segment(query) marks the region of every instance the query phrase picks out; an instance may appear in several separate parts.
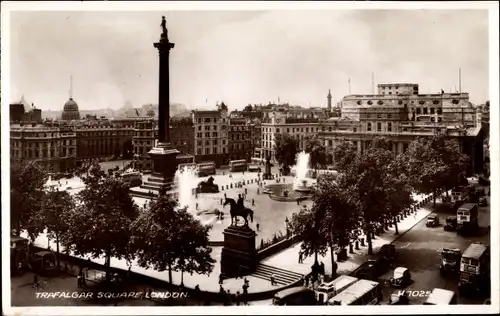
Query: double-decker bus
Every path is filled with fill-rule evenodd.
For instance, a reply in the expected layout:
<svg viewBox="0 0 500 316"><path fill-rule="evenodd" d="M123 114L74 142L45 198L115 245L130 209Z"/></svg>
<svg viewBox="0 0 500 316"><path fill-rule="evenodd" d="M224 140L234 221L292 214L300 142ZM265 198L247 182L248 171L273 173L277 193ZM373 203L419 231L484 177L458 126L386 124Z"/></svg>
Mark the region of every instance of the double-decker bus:
<svg viewBox="0 0 500 316"><path fill-rule="evenodd" d="M247 161L244 159L240 159L242 160L233 160L229 162L229 167L231 172L247 171Z"/></svg>
<svg viewBox="0 0 500 316"><path fill-rule="evenodd" d="M198 169L198 165L197 164L193 162L194 163L181 163L177 166L177 170L181 171L181 172L185 169L183 168L193 169L197 170Z"/></svg>
<svg viewBox="0 0 500 316"><path fill-rule="evenodd" d="M468 232L473 232L478 229L478 205L474 203L466 203L459 207L457 211L457 233Z"/></svg>
<svg viewBox="0 0 500 316"><path fill-rule="evenodd" d="M216 173L216 166L215 162L201 162L203 163L198 163L197 166L198 176L201 177L207 176L210 175L215 175Z"/></svg>
<svg viewBox="0 0 500 316"><path fill-rule="evenodd" d="M469 245L462 255L460 263L460 269L459 282L458 287L461 294L467 289L472 290L485 290L490 281L490 262L489 247L484 244L476 242Z"/></svg>

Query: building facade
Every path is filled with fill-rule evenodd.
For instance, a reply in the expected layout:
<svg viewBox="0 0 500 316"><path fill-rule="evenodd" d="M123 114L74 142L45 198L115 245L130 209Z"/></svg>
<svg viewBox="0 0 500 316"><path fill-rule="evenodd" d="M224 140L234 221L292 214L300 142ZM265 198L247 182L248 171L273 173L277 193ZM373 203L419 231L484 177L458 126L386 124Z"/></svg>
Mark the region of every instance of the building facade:
<svg viewBox="0 0 500 316"><path fill-rule="evenodd" d="M34 123L22 124L10 124L10 147L11 161L15 162L25 160L36 161L49 171L53 173L68 172L72 171L76 166L77 146L76 139L76 135L73 129L64 126L52 125L45 125Z"/></svg>
<svg viewBox="0 0 500 316"><path fill-rule="evenodd" d="M378 88L378 95L347 95L341 102L341 117L320 121L318 137L323 140L328 153L332 154L337 142L343 139L352 141L360 153L369 147L373 138L382 136L387 138L392 144L393 153L400 153L405 151L411 141L419 137L429 137L439 132L444 133L461 144L462 150L470 156L472 160L470 172L479 170L481 164L475 162L483 161L478 147L482 147L481 114L469 101L468 93L454 93L420 94L418 84L380 84Z"/></svg>
<svg viewBox="0 0 500 316"><path fill-rule="evenodd" d="M132 142L133 146L134 155L133 156L133 167L138 170L148 171L152 170L152 164L150 155L148 154L151 149L155 146L155 142L158 138L158 126L156 118L150 118L146 119L135 121L134 128L134 134Z"/></svg>
<svg viewBox="0 0 500 316"><path fill-rule="evenodd" d="M264 119L261 125L261 145L260 156L263 158L270 157L272 161L276 161L274 148L275 144L276 134L285 133L292 135L298 140L299 148L301 150L305 149L306 143L309 139L315 136L318 130L319 119L312 117L296 117L283 111L276 111L271 114L268 119Z"/></svg>
<svg viewBox="0 0 500 316"><path fill-rule="evenodd" d="M249 119L241 118L230 118L229 121L228 144L229 160L237 160L244 159L250 161L255 148L253 142L252 134L255 127Z"/></svg>
<svg viewBox="0 0 500 316"><path fill-rule="evenodd" d="M170 120L170 136L171 144L183 155L194 155L194 126L193 121L191 117L171 117Z"/></svg>
<svg viewBox="0 0 500 316"><path fill-rule="evenodd" d="M229 161L228 140L229 120L227 110L215 110L213 111L192 111L192 118L194 129L194 150L196 162L209 161L215 162L217 166L225 164Z"/></svg>

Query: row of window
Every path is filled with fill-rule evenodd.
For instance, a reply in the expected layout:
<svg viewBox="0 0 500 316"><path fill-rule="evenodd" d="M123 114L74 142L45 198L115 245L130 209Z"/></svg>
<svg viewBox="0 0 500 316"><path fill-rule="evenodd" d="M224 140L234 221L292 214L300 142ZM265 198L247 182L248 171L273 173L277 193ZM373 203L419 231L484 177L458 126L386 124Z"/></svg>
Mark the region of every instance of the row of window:
<svg viewBox="0 0 500 316"><path fill-rule="evenodd" d="M431 108L423 107L425 108L416 107L415 110L416 110L416 114L425 114L423 115L430 114L432 115L436 114L441 115L442 113L442 108Z"/></svg>
<svg viewBox="0 0 500 316"><path fill-rule="evenodd" d="M201 138L205 137L207 138L214 137L218 137L218 132L212 132L212 134L209 133L211 132L204 132L206 133L198 132L196 136L198 137L196 138Z"/></svg>
<svg viewBox="0 0 500 316"><path fill-rule="evenodd" d="M213 139L215 140L205 140L205 145L208 146L213 145L217 145L219 144L217 139ZM203 145L203 141L201 140L197 140L197 146L201 146ZM222 145L226 145L226 140L222 140Z"/></svg>
<svg viewBox="0 0 500 316"><path fill-rule="evenodd" d="M218 148L216 147L212 147L214 148L205 148L204 154L206 155L217 154L218 154ZM200 148L198 148L197 151L197 155L202 155L203 153L202 149ZM226 154L226 149L224 146L222 149L222 154Z"/></svg>
<svg viewBox="0 0 500 316"><path fill-rule="evenodd" d="M219 118L198 118L197 121L200 124L205 123L209 123L214 122L212 123L217 123L219 122ZM222 123L225 123L226 121L226 119L224 118L222 118Z"/></svg>
<svg viewBox="0 0 500 316"><path fill-rule="evenodd" d="M24 157L30 159L34 159L38 158L42 159L49 158L66 157L75 155L74 154L74 150L72 149L62 150L58 151L59 155L57 157L56 155L56 151L52 149L53 150L46 150L46 149L39 151L33 151L29 149L24 151L23 155L23 151L17 150L11 152L11 156L14 158L22 158Z"/></svg>

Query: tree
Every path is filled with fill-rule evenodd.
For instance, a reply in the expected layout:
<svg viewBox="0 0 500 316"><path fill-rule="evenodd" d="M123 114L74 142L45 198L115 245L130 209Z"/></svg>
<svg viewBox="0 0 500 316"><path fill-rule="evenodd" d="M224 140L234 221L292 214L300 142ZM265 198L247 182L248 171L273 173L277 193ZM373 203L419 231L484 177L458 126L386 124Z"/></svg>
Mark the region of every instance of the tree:
<svg viewBox="0 0 500 316"><path fill-rule="evenodd" d="M244 107L243 111L246 112L252 112L253 110L253 108L251 104L248 104L248 105Z"/></svg>
<svg viewBox="0 0 500 316"><path fill-rule="evenodd" d="M393 223L395 226L395 234L399 234L396 217L403 210L411 206L414 202L412 196L412 189L410 185L410 181L407 174L405 162L405 154L399 154L387 167L386 177L384 178L386 191L385 193L387 214L392 218Z"/></svg>
<svg viewBox="0 0 500 316"><path fill-rule="evenodd" d="M194 218L191 214L187 212L187 208L176 211L179 218L179 224L175 227L179 230L178 232L180 241L178 258L175 265L176 269L181 271L181 286L183 286L183 278L184 272L210 275L213 269L215 261L210 255L213 249L209 245L209 232L212 227L208 225L206 226L202 225L200 221Z"/></svg>
<svg viewBox="0 0 500 316"><path fill-rule="evenodd" d="M325 212L323 209L303 206L299 212L292 215L291 225L293 233L299 236L299 238L302 242L301 247L302 254L306 257L313 255L315 256L314 266L318 266L318 254L325 255L328 248L329 239L325 236L322 222L322 218L324 218Z"/></svg>
<svg viewBox="0 0 500 316"><path fill-rule="evenodd" d="M11 166L11 173L10 177L11 189L11 227L19 237L22 230L26 230L33 242L40 232L40 226L37 222L35 216L40 210L42 205L41 201L45 193L45 185L48 179L48 173L38 163L31 161L24 161L20 162L14 162Z"/></svg>
<svg viewBox="0 0 500 316"><path fill-rule="evenodd" d="M337 171L342 172L348 169L353 160L357 155L357 149L353 143L344 139L340 139L336 144L333 154L333 162Z"/></svg>
<svg viewBox="0 0 500 316"><path fill-rule="evenodd" d="M457 142L447 139L446 135L442 134L437 134L430 138L419 138L411 143L406 153L407 166L408 172L412 180L411 184L414 190L423 194L429 194L434 193L440 189L444 188L448 190L460 184L465 176L465 170L469 157L461 153Z"/></svg>
<svg viewBox="0 0 500 316"><path fill-rule="evenodd" d="M208 233L211 227L203 225L184 209L176 210L177 202L165 195L161 195L158 199L150 204L148 209L143 211L131 226L132 236L131 247L136 255L140 266L146 268L152 267L158 271L169 270L169 282L172 283L172 270L181 270L181 272L198 273L211 273L215 261L210 257L211 249L208 244Z"/></svg>
<svg viewBox="0 0 500 316"><path fill-rule="evenodd" d="M63 244L69 251L73 251L78 255L89 255L95 258L105 256L106 281L110 281L110 262L113 257L119 259L125 258L129 260L130 252L129 246L130 232L130 224L137 217L138 208L130 196L128 185L120 179L109 176L102 170L98 164L94 164L89 171L89 175L83 179L85 188L78 193L79 203L70 213L68 217L68 223L71 228L63 237Z"/></svg>
<svg viewBox="0 0 500 316"><path fill-rule="evenodd" d="M71 212L75 207L75 201L72 195L66 191L56 191L52 190L47 192L43 200L43 206L39 211L37 215L38 222L45 228L47 229L47 235L49 240L52 239L56 241L56 247L57 263L59 267L60 265L59 257L61 240L70 228L67 219Z"/></svg>
<svg viewBox="0 0 500 316"><path fill-rule="evenodd" d="M319 231L327 241L330 251L332 266L335 267L334 252L335 248L343 249L348 246L349 242L352 237L353 231L358 225L358 220L359 216L357 212L357 206L350 188L343 190L337 185L334 178L330 175L326 175L318 181L317 189L313 193L313 202L312 213L320 213L320 219L321 227Z"/></svg>
<svg viewBox="0 0 500 316"><path fill-rule="evenodd" d="M341 188L352 193L358 207L358 212L362 216L364 223L364 229L367 237L368 249L368 254L373 254L372 241L372 223L381 220L385 214L386 204L386 179L387 167L393 158L393 153L377 145L384 141L373 141L371 147L366 150L362 155L357 155L349 162L346 155L341 162L343 171L338 179L338 183Z"/></svg>
<svg viewBox="0 0 500 316"><path fill-rule="evenodd" d="M322 141L317 138L318 137L314 137L307 140L306 145L305 152L310 154L310 163L312 167L315 171L321 166L325 166L327 163L327 158L326 149Z"/></svg>
<svg viewBox="0 0 500 316"><path fill-rule="evenodd" d="M283 165L283 174L287 175L290 170L290 166L295 165L296 161L296 156L299 149L298 140L294 137L289 134L285 133L275 134L275 157L278 162Z"/></svg>

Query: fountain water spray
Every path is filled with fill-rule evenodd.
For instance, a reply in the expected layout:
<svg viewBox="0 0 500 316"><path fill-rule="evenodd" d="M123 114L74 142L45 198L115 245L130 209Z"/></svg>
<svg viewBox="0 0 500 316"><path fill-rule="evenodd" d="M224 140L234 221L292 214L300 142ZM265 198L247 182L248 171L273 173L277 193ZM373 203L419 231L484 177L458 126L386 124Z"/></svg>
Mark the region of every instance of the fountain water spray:
<svg viewBox="0 0 500 316"><path fill-rule="evenodd" d="M306 151L303 151L297 154L297 162L295 170L296 173L295 178L293 184L293 189L295 190L302 186L303 186L303 181L305 181L309 168L310 154L305 152Z"/></svg>
<svg viewBox="0 0 500 316"><path fill-rule="evenodd" d="M192 192L196 188L198 183L196 167L185 166L181 169L176 171L175 176L175 181L177 184L177 188L179 196L179 207L182 208L187 206L190 213L197 217L196 211L189 207L190 201L194 200Z"/></svg>

